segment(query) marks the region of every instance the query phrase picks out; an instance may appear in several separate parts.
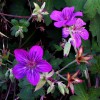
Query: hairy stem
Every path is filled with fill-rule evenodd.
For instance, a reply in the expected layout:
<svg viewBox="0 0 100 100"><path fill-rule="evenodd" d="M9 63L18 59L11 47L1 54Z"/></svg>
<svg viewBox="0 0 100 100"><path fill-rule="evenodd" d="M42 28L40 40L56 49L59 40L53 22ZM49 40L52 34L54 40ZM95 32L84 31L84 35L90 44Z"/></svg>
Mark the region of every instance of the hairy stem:
<svg viewBox="0 0 100 100"><path fill-rule="evenodd" d="M29 22L32 18L34 16L31 14L31 15L28 19L27 21Z"/></svg>
<svg viewBox="0 0 100 100"><path fill-rule="evenodd" d="M77 61L75 60L73 60L73 61L69 63L61 69L58 71L56 72L59 73L70 66L71 65Z"/></svg>
<svg viewBox="0 0 100 100"><path fill-rule="evenodd" d="M6 100L7 100L8 97L10 92L11 84L10 82L9 88L5 99Z"/></svg>
<svg viewBox="0 0 100 100"><path fill-rule="evenodd" d="M67 81L67 79L58 73L56 73L59 77L66 81Z"/></svg>
<svg viewBox="0 0 100 100"><path fill-rule="evenodd" d="M26 19L30 17L28 16L20 16L8 14L2 13L0 13L0 15L11 17L18 18L26 18Z"/></svg>
<svg viewBox="0 0 100 100"><path fill-rule="evenodd" d="M97 75L96 79L95 88L98 88L99 86L99 77Z"/></svg>
<svg viewBox="0 0 100 100"><path fill-rule="evenodd" d="M28 1L29 7L30 9L31 14L32 13L31 4L29 0Z"/></svg>
<svg viewBox="0 0 100 100"><path fill-rule="evenodd" d="M22 38L20 36L19 45L19 49L21 46L22 42Z"/></svg>
<svg viewBox="0 0 100 100"><path fill-rule="evenodd" d="M14 82L14 91L13 100L14 100L14 99L16 95L16 79Z"/></svg>
<svg viewBox="0 0 100 100"><path fill-rule="evenodd" d="M27 39L20 47L23 47L31 38L34 34L32 33Z"/></svg>
<svg viewBox="0 0 100 100"><path fill-rule="evenodd" d="M85 73L88 83L88 87L91 87L91 83L89 73L87 68L86 67Z"/></svg>

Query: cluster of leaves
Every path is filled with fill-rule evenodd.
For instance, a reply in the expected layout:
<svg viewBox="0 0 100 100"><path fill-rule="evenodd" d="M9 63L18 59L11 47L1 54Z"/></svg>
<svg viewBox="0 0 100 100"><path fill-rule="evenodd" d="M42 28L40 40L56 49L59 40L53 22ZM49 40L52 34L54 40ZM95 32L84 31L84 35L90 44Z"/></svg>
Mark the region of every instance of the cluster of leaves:
<svg viewBox="0 0 100 100"><path fill-rule="evenodd" d="M11 22L13 26L11 29L12 30L11 35L15 36L16 37L21 36L19 37L24 38L24 36L23 32L28 32L27 26L28 27L29 26L29 22L27 20L23 19L19 20L19 23L16 19L12 19Z"/></svg>
<svg viewBox="0 0 100 100"><path fill-rule="evenodd" d="M9 92L9 85L11 81L11 87L12 85L11 91L11 95L14 94L14 98L18 96L21 100L34 100L38 99L44 96L45 94L47 99L48 99L50 95L53 99L61 98L62 96L61 94L66 95L62 97L65 98L72 100L99 100L100 94L100 88L94 88L96 82L93 81L97 78L95 77L100 77L100 25L100 0L58 0L19 0L21 1L15 0L8 0L10 1L4 0L1 5L3 9L4 7L4 11L14 16L18 15L24 17L22 16L27 16L27 18L25 19L13 18L10 20L7 16L7 20L11 21L11 26L13 27L4 34L8 35L10 38L12 34L12 39L5 38L1 39L0 43L1 42L0 46L2 49L2 41L5 40L5 44L3 45L7 44L10 46L5 48L12 50L9 52L9 56L3 56L2 52L1 51L1 56L3 57L2 61L0 57L0 62L2 62L2 64L0 67L0 93L0 98L4 95L6 96L7 92L5 93L4 94L5 90ZM82 44L85 48L85 52L87 53L91 52L95 57L94 58L91 62L93 64L90 66L85 65L87 64L78 65L76 64L72 65L68 68L63 71L62 70L62 74L66 74L68 72L74 72L78 70L76 69L80 69L82 74L83 79L85 79L86 75L85 76L84 71L88 68L90 72L90 77L92 85L89 89L87 85L86 86L87 80L84 80L84 83L75 85L75 95L70 96L70 95L64 93L65 84L63 89L59 85L55 86L55 91L53 91L53 95L50 88L46 91L48 84L46 84L40 89L34 92L35 88L35 87L29 84L26 79L22 79L22 80L16 82L15 78L14 80L12 74L13 73L9 69L13 67L16 63L12 53L15 48L18 48L18 37L19 36L24 39L23 40L23 48L29 48L33 45L35 44L39 44L43 46L45 51L44 54L44 59L46 59L52 65L54 70L56 71L60 69L70 62L75 59L75 54L72 47L70 53L68 52L70 48L70 45L66 44L68 47L65 48L63 54L63 49L60 45L61 39L61 29L56 29L52 23L52 21L50 18L50 14L54 9L60 10L67 6L69 7L73 6L75 7L75 11L82 11L84 14L83 20L88 23L86 27L90 34L90 39L87 41L83 41ZM31 10L35 8L33 3L34 2L41 6L45 1L46 3L46 7L44 8L48 11L49 15L43 16L44 20L43 21L45 22L40 22L34 21L34 17L29 23L27 19L31 14ZM66 54L70 55L66 58L62 56ZM53 77L54 79L58 78L59 79L55 74ZM41 25L44 29L41 33ZM47 96L46 94L50 92L51 92L52 93ZM14 89L15 87L19 87L15 90ZM66 89L66 93L69 93ZM5 11L6 8L7 11ZM67 85L66 81L65 83ZM4 46L3 47L4 50Z"/></svg>

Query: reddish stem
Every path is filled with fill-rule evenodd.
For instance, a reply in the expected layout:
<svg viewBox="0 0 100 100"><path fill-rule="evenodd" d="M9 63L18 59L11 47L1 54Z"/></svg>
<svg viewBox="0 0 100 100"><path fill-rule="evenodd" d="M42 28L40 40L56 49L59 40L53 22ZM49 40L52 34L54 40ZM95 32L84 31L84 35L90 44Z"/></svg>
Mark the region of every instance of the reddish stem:
<svg viewBox="0 0 100 100"><path fill-rule="evenodd" d="M29 18L31 16L20 16L8 14L2 13L0 13L0 15L11 17L18 18Z"/></svg>

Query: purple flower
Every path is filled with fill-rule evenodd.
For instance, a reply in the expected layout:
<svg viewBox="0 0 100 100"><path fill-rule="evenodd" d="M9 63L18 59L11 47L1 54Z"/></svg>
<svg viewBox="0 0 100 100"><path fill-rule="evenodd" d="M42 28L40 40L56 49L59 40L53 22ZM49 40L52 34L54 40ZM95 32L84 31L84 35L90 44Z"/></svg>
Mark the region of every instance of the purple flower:
<svg viewBox="0 0 100 100"><path fill-rule="evenodd" d="M59 28L65 26L70 26L74 24L76 20L76 18L74 17L78 16L82 16L82 12L78 12L74 13L74 7L65 7L62 11L58 11L56 10L51 13L50 18L55 21L56 21L54 24L54 26Z"/></svg>
<svg viewBox="0 0 100 100"><path fill-rule="evenodd" d="M45 60L42 59L43 55L43 49L39 46L35 45L37 46L33 46L28 53L26 50L21 49L17 49L14 51L15 57L18 62L19 63L15 65L13 69L13 73L15 77L15 78L20 79L26 76L27 80L33 85L37 85L40 79L40 73L43 72L48 72L52 70L52 66Z"/></svg>
<svg viewBox="0 0 100 100"><path fill-rule="evenodd" d="M81 45L81 38L83 38L84 40L87 40L89 38L89 34L88 31L83 26L87 24L82 19L78 18L73 26L69 28L68 27L66 27L62 29L62 35L64 38L67 38L69 36L69 34L71 34L72 37L73 39L73 41L71 42L73 46L74 46L77 48ZM71 33L70 33L71 32Z"/></svg>

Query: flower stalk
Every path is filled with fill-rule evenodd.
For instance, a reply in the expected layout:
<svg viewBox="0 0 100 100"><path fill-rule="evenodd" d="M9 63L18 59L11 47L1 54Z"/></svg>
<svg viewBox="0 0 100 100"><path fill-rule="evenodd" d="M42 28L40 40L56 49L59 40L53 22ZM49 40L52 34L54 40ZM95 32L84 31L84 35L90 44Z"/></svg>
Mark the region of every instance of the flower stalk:
<svg viewBox="0 0 100 100"><path fill-rule="evenodd" d="M61 69L58 71L56 72L59 73L70 66L71 65L75 63L76 61L77 60L73 60L73 61L69 63Z"/></svg>

